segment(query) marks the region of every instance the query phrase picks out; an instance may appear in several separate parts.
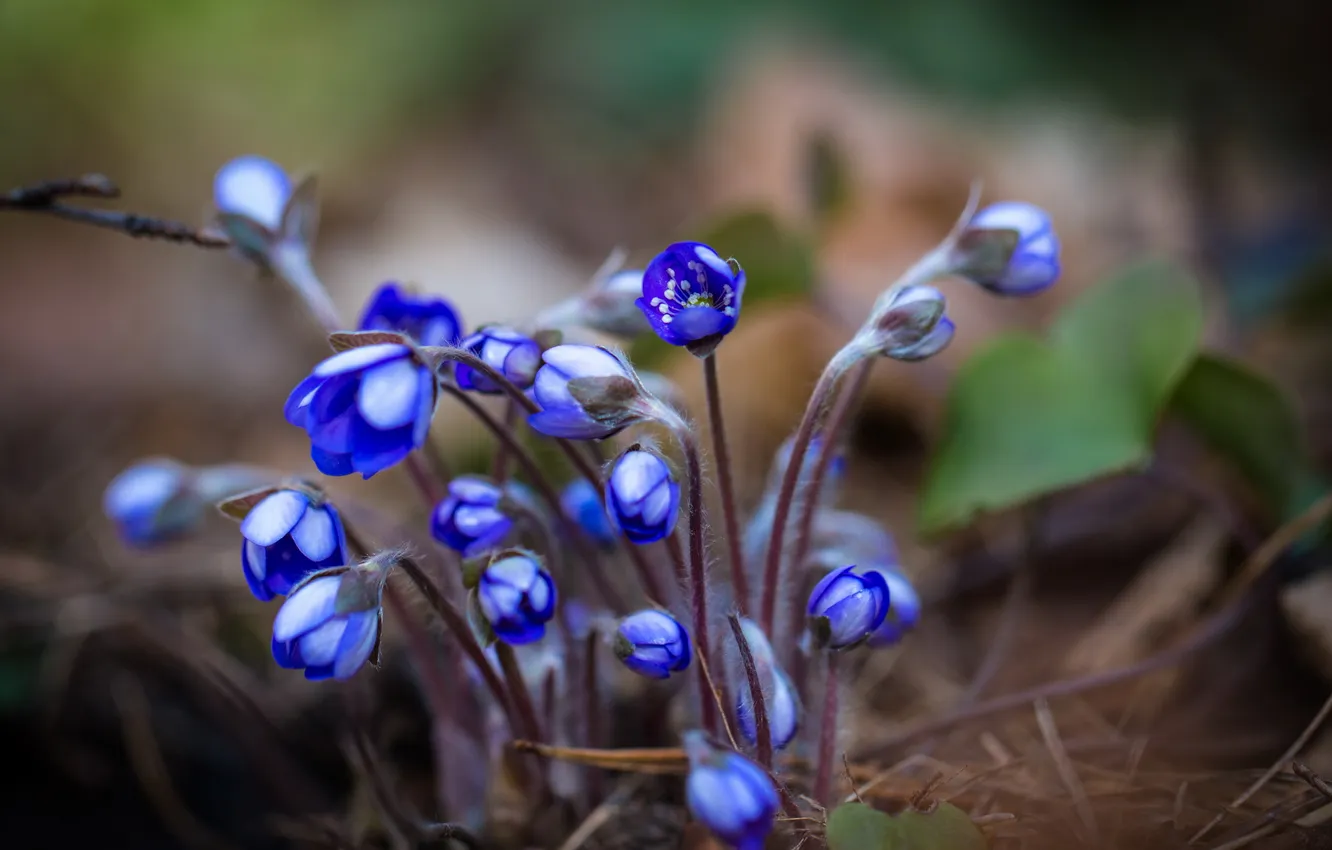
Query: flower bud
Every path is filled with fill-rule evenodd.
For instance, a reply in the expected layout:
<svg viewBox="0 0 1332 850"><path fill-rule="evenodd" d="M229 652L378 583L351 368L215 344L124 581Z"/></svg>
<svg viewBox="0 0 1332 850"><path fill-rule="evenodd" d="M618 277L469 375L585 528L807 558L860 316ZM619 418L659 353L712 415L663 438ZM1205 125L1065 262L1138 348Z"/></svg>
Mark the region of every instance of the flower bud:
<svg viewBox="0 0 1332 850"><path fill-rule="evenodd" d="M686 800L691 813L715 835L737 850L761 850L768 835L772 831L779 803L777 790L770 776L758 765L736 752L720 750L710 745L701 732L693 731L685 734L683 743L691 765L686 781Z"/></svg>
<svg viewBox="0 0 1332 850"><path fill-rule="evenodd" d="M711 247L699 242L679 242L669 246L649 263L643 274L641 296L636 303L657 334L668 344L686 347L698 357L708 356L737 323L745 282L745 273L721 258Z"/></svg>
<svg viewBox="0 0 1332 850"><path fill-rule="evenodd" d="M811 634L817 646L835 651L851 648L863 642L883 623L889 608L889 590L883 575L874 571L858 572L852 564L828 574L815 587L811 593L807 608Z"/></svg>
<svg viewBox="0 0 1332 850"><path fill-rule="evenodd" d="M615 434L631 423L643 419L648 413L647 398L631 368L617 356L599 346L567 344L553 347L542 354L544 364L537 373L533 389L534 399L542 410L529 416L529 423L533 429L548 436L570 439L603 439Z"/></svg>
<svg viewBox="0 0 1332 850"><path fill-rule="evenodd" d="M783 749L793 740L798 730L801 711L797 691L789 678L778 666L770 643L756 623L747 619L741 619L741 628L750 651L764 699L764 706L769 726L769 734L772 746L776 749ZM734 690L737 694L736 719L743 736L752 744L758 744L757 720L748 680L746 676L737 682Z"/></svg>
<svg viewBox="0 0 1332 850"><path fill-rule="evenodd" d="M241 522L240 531L244 541L242 549L242 567L249 586L258 599L267 600L276 595L285 595L310 573L327 568L345 565L348 558L345 533L339 514L329 502L316 503L305 491L282 489L270 494L252 508Z"/></svg>
<svg viewBox="0 0 1332 850"><path fill-rule="evenodd" d="M941 352L950 344L955 334L956 327L952 320L945 315L940 318L938 322L930 332L913 345L902 346L883 352L887 356L900 361L913 362L924 360Z"/></svg>
<svg viewBox="0 0 1332 850"><path fill-rule="evenodd" d="M115 522L123 539L133 546L148 546L180 537L197 527L203 519L207 506L197 495L192 485L194 470L166 458L154 458L137 462L124 470L107 486L103 500L103 508L106 515Z"/></svg>
<svg viewBox="0 0 1332 850"><path fill-rule="evenodd" d="M613 547L617 539L616 531L609 516L603 499L596 486L585 478L578 478L568 484L561 493L561 507L566 516L593 540L604 547Z"/></svg>
<svg viewBox="0 0 1332 850"><path fill-rule="evenodd" d="M461 345L522 390L531 386L541 363L541 350L537 342L513 329L497 325L490 325L482 328L462 341ZM456 380L460 388L486 394L500 394L504 392L500 385L467 364L461 362L456 365Z"/></svg>
<svg viewBox="0 0 1332 850"><path fill-rule="evenodd" d="M621 620L618 626L614 643L615 654L629 669L647 678L666 679L673 673L686 669L691 662L692 650L690 639L686 629L669 614L660 610L650 609L637 612Z"/></svg>
<svg viewBox="0 0 1332 850"><path fill-rule="evenodd" d="M553 580L535 557L520 550L511 550L486 566L479 576L473 595L475 606L496 637L512 646L534 642L544 637L545 625L554 615L557 596Z"/></svg>
<svg viewBox="0 0 1332 850"><path fill-rule="evenodd" d="M316 466L325 474L337 476L360 472L365 479L399 462L425 442L436 401L436 385L433 373L407 345L383 343L349 349L324 360L293 390L284 408L287 421L308 431L312 445L311 454Z"/></svg>
<svg viewBox="0 0 1332 850"><path fill-rule="evenodd" d="M448 346L458 344L463 335L462 326L457 312L451 303L443 298L415 294L402 288L396 282L386 282L379 287L369 301L362 316L359 329L365 331L396 331L407 335L421 346Z"/></svg>
<svg viewBox="0 0 1332 850"><path fill-rule="evenodd" d="M382 589L393 557L381 555L356 566L316 574L295 588L279 610L273 625L272 653L279 666L290 669L304 669L306 679L349 679L375 654L382 628Z"/></svg>
<svg viewBox="0 0 1332 850"><path fill-rule="evenodd" d="M889 607L883 623L871 633L868 642L869 647L877 648L895 645L909 632L914 629L919 620L921 607L920 597L908 579L895 568L884 566L868 568L882 575L888 588L889 596Z"/></svg>
<svg viewBox="0 0 1332 850"><path fill-rule="evenodd" d="M502 510L503 490L489 480L476 476L459 476L448 483L448 496L437 505L432 514L431 531L435 539L466 556L470 557L500 546L513 527L513 520Z"/></svg>
<svg viewBox="0 0 1332 850"><path fill-rule="evenodd" d="M897 358L902 354L909 354L924 344L944 315L946 301L942 293L935 287L926 285L912 285L895 292L885 293L880 299L859 338L867 350L885 356Z"/></svg>
<svg viewBox="0 0 1332 850"><path fill-rule="evenodd" d="M1015 296L1033 295L1049 287L1058 279L1060 272L1060 245L1048 214L1038 207L1024 202L1002 202L987 207L976 214L959 237L952 253L951 264L954 272L997 294Z"/></svg>
<svg viewBox="0 0 1332 850"><path fill-rule="evenodd" d="M612 520L631 542L643 544L662 540L674 531L679 512L680 488L670 468L660 456L650 451L634 448L621 455L614 464L606 490L607 509Z"/></svg>
<svg viewBox="0 0 1332 850"><path fill-rule="evenodd" d="M283 215L292 194L292 184L287 174L276 164L261 157L250 155L234 159L219 169L214 178L214 204L219 214L220 224L241 252L255 259L265 257L281 227Z"/></svg>
<svg viewBox="0 0 1332 850"><path fill-rule="evenodd" d="M597 281L585 292L563 302L544 312L538 319L538 325L544 327L558 327L568 325L578 325L615 336L630 339L652 329L636 302L642 293L643 269L627 269L609 274Z"/></svg>

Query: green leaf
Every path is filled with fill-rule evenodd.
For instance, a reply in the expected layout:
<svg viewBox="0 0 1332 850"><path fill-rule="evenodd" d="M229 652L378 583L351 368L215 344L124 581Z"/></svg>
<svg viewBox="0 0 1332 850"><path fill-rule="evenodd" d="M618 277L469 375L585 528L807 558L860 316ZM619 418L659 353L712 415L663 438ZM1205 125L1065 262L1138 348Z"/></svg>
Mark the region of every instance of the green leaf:
<svg viewBox="0 0 1332 850"><path fill-rule="evenodd" d="M1024 336L1003 336L975 355L959 370L949 395L942 440L927 475L919 516L923 531L933 533L968 522L979 512L1008 508L1049 493L1146 462L1150 456L1154 428L1164 405L1196 354L1202 323L1201 299L1195 281L1170 265L1154 262L1134 266L1082 295L1058 318L1047 342Z"/></svg>
<svg viewBox="0 0 1332 850"><path fill-rule="evenodd" d="M902 850L985 850L987 843L984 836L964 811L949 803L939 801L928 811L908 809L895 818Z"/></svg>
<svg viewBox="0 0 1332 850"><path fill-rule="evenodd" d="M898 833L896 821L887 814L860 803L846 803L834 809L828 819L826 835L829 850L894 850Z"/></svg>
<svg viewBox="0 0 1332 850"><path fill-rule="evenodd" d="M1276 385L1240 364L1214 355L1204 354L1197 357L1171 399L1170 410L1244 478L1277 522L1296 516L1326 490L1326 485L1314 472L1295 411L1286 395Z"/></svg>
<svg viewBox="0 0 1332 850"><path fill-rule="evenodd" d="M743 308L777 298L805 295L812 288L814 273L814 256L810 240L803 234L783 228L770 213L760 210L749 210L722 216L692 228L679 238L703 242L714 248L722 258L734 258L745 271L746 284L740 321L744 321ZM654 334L642 334L629 349L630 360L639 368L649 368L663 361L676 348L662 341Z"/></svg>

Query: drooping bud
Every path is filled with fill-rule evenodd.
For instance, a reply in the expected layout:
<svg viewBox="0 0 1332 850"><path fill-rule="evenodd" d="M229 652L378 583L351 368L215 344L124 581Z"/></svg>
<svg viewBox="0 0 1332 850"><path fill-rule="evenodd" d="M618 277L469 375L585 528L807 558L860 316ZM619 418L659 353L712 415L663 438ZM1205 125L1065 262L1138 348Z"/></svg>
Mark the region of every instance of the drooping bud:
<svg viewBox="0 0 1332 850"><path fill-rule="evenodd" d="M382 627L382 591L388 573L396 560L396 552L377 555L360 564L316 573L294 588L273 621L272 655L280 666L291 669L304 669L306 679L348 679L376 654Z"/></svg>
<svg viewBox="0 0 1332 850"><path fill-rule="evenodd" d="M687 631L673 616L661 610L649 609L634 613L622 619L617 627L614 643L615 654L626 667L638 674L653 679L667 679L671 674L688 668L692 657L692 645Z"/></svg>
<svg viewBox="0 0 1332 850"><path fill-rule="evenodd" d="M807 608L811 635L816 646L834 651L847 649L861 644L883 623L889 608L889 589L884 577L876 571L859 571L851 564L824 577L812 590Z"/></svg>
<svg viewBox="0 0 1332 850"><path fill-rule="evenodd" d="M662 540L674 531L679 512L680 488L668 464L657 453L634 446L615 461L606 489L606 501L608 513L615 524L632 543L645 544Z"/></svg>
<svg viewBox="0 0 1332 850"><path fill-rule="evenodd" d="M684 734L684 746L691 766L686 780L686 800L691 813L715 835L736 850L761 850L768 835L772 831L779 803L778 793L769 775L758 765L736 752L721 750L711 745L700 731L692 731Z"/></svg>
<svg viewBox="0 0 1332 850"><path fill-rule="evenodd" d="M554 437L572 439L604 439L651 414L647 395L629 365L607 349L597 346L567 344L548 349L542 356L544 364L536 374L533 397L542 410L529 416L529 425L539 432Z"/></svg>
<svg viewBox="0 0 1332 850"><path fill-rule="evenodd" d="M958 237L950 256L951 271L997 294L1013 296L1033 295L1049 287L1058 279L1060 272L1060 245L1048 214L1038 207L1024 202L1001 202L987 207L976 214Z"/></svg>

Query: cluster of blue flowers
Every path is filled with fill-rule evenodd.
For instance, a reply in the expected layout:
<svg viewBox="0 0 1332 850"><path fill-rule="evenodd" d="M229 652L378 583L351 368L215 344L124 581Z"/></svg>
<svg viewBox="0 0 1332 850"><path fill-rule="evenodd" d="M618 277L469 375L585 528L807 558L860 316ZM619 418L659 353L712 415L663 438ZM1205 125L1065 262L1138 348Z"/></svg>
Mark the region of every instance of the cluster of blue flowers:
<svg viewBox="0 0 1332 850"><path fill-rule="evenodd" d="M877 355L914 362L939 354L959 331L934 280L959 275L996 294L1028 296L1047 288L1059 275L1059 245L1047 215L1027 203L997 203L967 218L941 246L881 296L861 331L829 365L798 433L779 453L768 488L752 516L732 574L757 580L756 600L707 576L705 557L727 548L704 540L702 468L692 427L617 350L592 344L550 344L551 331L573 323L622 338L648 331L706 361L738 324L746 285L744 269L701 242L672 243L643 268L606 274L571 302L544 313L533 327L481 326L470 332L450 302L389 281L374 293L354 330L340 327L307 261L316 216L311 197L268 161L248 156L224 166L214 181L219 222L243 256L276 272L305 298L341 350L314 366L286 400L285 419L308 433L312 462L325 476L372 475L412 460L427 445L433 413L450 394L502 395L533 432L555 440L578 467L591 456L564 441L604 441L642 422L662 426L678 441L679 455L637 443L559 489L536 479L530 492L503 476L459 475L446 482L429 520L432 537L463 559L471 625L484 641L522 647L542 640L549 626L574 634L573 615L557 616L558 584L571 595L566 610L604 610L580 571L594 564L540 548L589 541L604 555L643 547L656 558L635 558L645 572L673 562L680 592L646 600L648 606L577 618L585 624L612 618L607 635L623 668L648 679L668 680L700 658L714 662L743 738L756 748L756 760L708 742L713 727L684 736L691 765L685 795L691 811L723 841L742 850L759 849L773 826L779 795L767 759L797 739L803 709L787 666L799 652L835 653L898 644L920 616L920 600L900 566L890 535L870 519L833 507L842 467L835 424L820 433L822 406L851 365ZM179 536L197 525L208 502L224 501L241 522L241 572L258 600L286 597L273 622L272 647L278 665L304 670L308 679L348 678L377 656L386 578L406 555L360 550L342 515L320 490L302 482L256 484L154 459L126 471L107 488L105 507L128 541L141 547ZM707 599L731 592L730 606L742 612L735 651L723 657L708 636ZM792 589L811 585L804 630L776 619ZM699 683L701 723L711 726L712 688ZM497 432L515 438L511 425L491 420ZM516 437L506 451L524 451ZM534 506L532 491L550 503Z"/></svg>

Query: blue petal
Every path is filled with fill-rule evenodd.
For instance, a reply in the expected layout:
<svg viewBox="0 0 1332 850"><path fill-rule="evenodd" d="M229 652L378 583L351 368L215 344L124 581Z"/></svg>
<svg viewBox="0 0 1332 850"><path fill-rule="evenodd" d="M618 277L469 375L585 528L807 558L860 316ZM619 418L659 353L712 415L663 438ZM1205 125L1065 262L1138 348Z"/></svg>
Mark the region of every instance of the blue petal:
<svg viewBox="0 0 1332 850"><path fill-rule="evenodd" d="M340 576L323 576L312 580L285 601L275 617L273 625L273 636L276 641L289 642L321 626L334 616L336 599L341 580Z"/></svg>
<svg viewBox="0 0 1332 850"><path fill-rule="evenodd" d="M734 327L735 319L725 314L722 310L708 306L696 306L683 309L673 317L670 326L678 336L691 342L709 337L727 333Z"/></svg>
<svg viewBox="0 0 1332 850"><path fill-rule="evenodd" d="M436 377L428 370L422 369L418 376L418 404L412 430L412 445L419 448L424 445L427 439L437 400L437 390Z"/></svg>
<svg viewBox="0 0 1332 850"><path fill-rule="evenodd" d="M389 430L409 424L415 420L419 406L420 382L418 378L418 366L413 360L404 358L391 361L368 370L362 376L357 393L357 408L367 423L381 430Z"/></svg>
<svg viewBox="0 0 1332 850"><path fill-rule="evenodd" d="M616 462L609 479L609 488L620 501L626 505L637 503L647 498L661 482L669 477L669 469L661 458L651 452L639 450L626 451Z"/></svg>
<svg viewBox="0 0 1332 850"><path fill-rule="evenodd" d="M263 564L264 550L249 541L245 541L242 546L241 562L244 576L254 596L261 601L267 601L272 599L274 595L263 582L264 569ZM251 554L258 556L252 561Z"/></svg>
<svg viewBox="0 0 1332 850"><path fill-rule="evenodd" d="M362 371L370 367L393 359L410 356L411 350L405 346L395 343L382 343L345 350L323 361L315 368L312 374L317 377L328 378L338 375Z"/></svg>
<svg viewBox="0 0 1332 850"><path fill-rule="evenodd" d="M498 623L491 623L497 637L511 645L522 645L539 641L545 634L545 623L502 621Z"/></svg>
<svg viewBox="0 0 1332 850"><path fill-rule="evenodd" d="M288 642L279 641L275 637L271 643L272 654L277 664L285 669L299 669L305 666L299 652L299 648L294 641Z"/></svg>
<svg viewBox="0 0 1332 850"><path fill-rule="evenodd" d="M305 678L310 681L321 681L333 678L334 672L334 667L332 663L306 667L304 673Z"/></svg>
<svg viewBox="0 0 1332 850"><path fill-rule="evenodd" d="M245 215L273 231L278 230L284 208L291 193L291 183L285 172L274 163L261 157L250 155L234 159L219 169L214 180L214 204L219 211Z"/></svg>
<svg viewBox="0 0 1332 850"><path fill-rule="evenodd" d="M324 508L311 506L291 532L292 539L301 552L312 561L324 561L336 550L338 539L333 518Z"/></svg>
<svg viewBox="0 0 1332 850"><path fill-rule="evenodd" d="M332 664L336 661L339 644L348 627L347 619L338 617L327 621L302 635L297 639L302 657L306 660L308 665L315 666Z"/></svg>
<svg viewBox="0 0 1332 850"><path fill-rule="evenodd" d="M649 322L654 332L664 341L671 345L682 346L691 341L676 331L674 327L674 310L664 315L672 315L672 322L665 322L663 314L656 308L652 307L649 301L644 298L639 298L635 302Z"/></svg>
<svg viewBox="0 0 1332 850"><path fill-rule="evenodd" d="M305 378L293 389L284 405L284 416L290 424L303 428L307 427L307 417L306 412L315 392L326 379L312 375Z"/></svg>
<svg viewBox="0 0 1332 850"><path fill-rule="evenodd" d="M153 515L179 490L185 476L184 469L176 463L167 461L146 461L134 465L121 472L108 486L104 494L103 505L105 513L114 519L123 519L139 515Z"/></svg>
<svg viewBox="0 0 1332 850"><path fill-rule="evenodd" d="M352 430L356 412L353 407L357 393L358 383L354 377L341 377L327 381L317 389L313 398L307 408L307 431L312 442L328 452L343 453L351 451L353 438Z"/></svg>
<svg viewBox="0 0 1332 850"><path fill-rule="evenodd" d="M396 464L405 458L413 449L413 433L411 427L404 427L388 431L380 431L357 419L353 424L354 444L351 459L352 467L367 479L376 473Z"/></svg>
<svg viewBox="0 0 1332 850"><path fill-rule="evenodd" d="M343 476L348 475L355 471L352 465L350 453L332 453L312 444L311 451L311 457L316 466L322 473L332 476Z"/></svg>
<svg viewBox="0 0 1332 850"><path fill-rule="evenodd" d="M333 678L346 679L353 675L366 663L378 637L380 626L380 615L378 610L355 614L347 618L347 626L337 649L336 659L333 664Z"/></svg>
<svg viewBox="0 0 1332 850"><path fill-rule="evenodd" d="M807 612L811 615L822 615L824 609L844 597L844 593L832 593L834 586L845 580L847 576L854 575L855 565L849 565L833 571L823 577L811 591L807 608Z"/></svg>
<svg viewBox="0 0 1332 850"><path fill-rule="evenodd" d="M545 363L555 367L567 377L619 376L630 377L630 372L616 356L606 349L599 346L567 344L553 347L544 352L542 358Z"/></svg>
<svg viewBox="0 0 1332 850"><path fill-rule="evenodd" d="M610 428L592 420L580 411L556 410L547 410L529 415L527 424L535 430L547 436L565 439L603 439L619 432L623 428Z"/></svg>
<svg viewBox="0 0 1332 850"><path fill-rule="evenodd" d="M241 523L240 530L243 537L261 547L271 546L291 532L302 518L310 504L308 497L294 490L281 490L266 497L253 508Z"/></svg>

